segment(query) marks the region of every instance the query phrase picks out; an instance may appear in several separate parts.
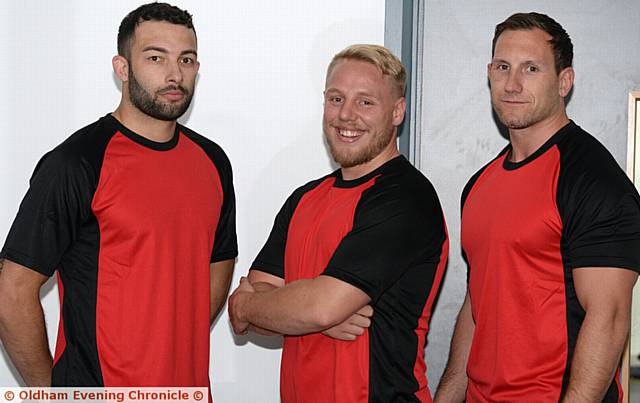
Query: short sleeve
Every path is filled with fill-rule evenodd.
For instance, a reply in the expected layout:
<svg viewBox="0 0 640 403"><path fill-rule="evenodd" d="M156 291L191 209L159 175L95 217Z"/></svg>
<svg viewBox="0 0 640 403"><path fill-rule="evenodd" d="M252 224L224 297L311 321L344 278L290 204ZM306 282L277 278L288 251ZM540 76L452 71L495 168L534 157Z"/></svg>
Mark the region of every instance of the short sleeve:
<svg viewBox="0 0 640 403"><path fill-rule="evenodd" d="M232 167L226 155L222 154L222 156L217 163L217 166L223 191L223 201L216 231L214 247L212 251L211 263L235 258L238 253L236 226L236 208L235 193L233 183Z"/></svg>
<svg viewBox="0 0 640 403"><path fill-rule="evenodd" d="M566 172L562 172L558 184L558 202L563 224L563 247L571 268L590 267L615 267L629 269L640 272L640 199L633 185L608 153L588 159L592 162L589 167L577 163L575 168L569 163Z"/></svg>
<svg viewBox="0 0 640 403"><path fill-rule="evenodd" d="M396 189L371 189L365 192L357 207L352 229L341 241L323 274L337 278L359 288L369 296L374 302L404 274L409 268L419 264L439 262L446 237L445 225L440 204L433 188L429 186L420 196Z"/></svg>
<svg viewBox="0 0 640 403"><path fill-rule="evenodd" d="M56 269L63 255L73 242L83 221L87 219L91 212L91 202L95 188L95 179L88 165L78 158L67 155L62 151L56 149L43 157L38 164L30 181L30 186L20 206L5 243L0 256L27 267L47 276L51 276Z"/></svg>

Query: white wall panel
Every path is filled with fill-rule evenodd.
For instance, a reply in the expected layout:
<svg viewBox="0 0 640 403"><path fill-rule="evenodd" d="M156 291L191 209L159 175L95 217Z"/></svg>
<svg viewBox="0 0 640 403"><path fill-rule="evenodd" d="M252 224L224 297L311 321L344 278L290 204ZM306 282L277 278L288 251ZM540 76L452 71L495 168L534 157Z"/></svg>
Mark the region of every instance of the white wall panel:
<svg viewBox="0 0 640 403"><path fill-rule="evenodd" d="M276 212L293 188L331 171L331 162L323 144L321 127L322 97L325 69L333 54L352 43L384 43L384 0L258 1L175 1L194 14L201 65L194 102L181 122L221 144L230 157L234 170L237 201L239 250L234 287L266 239ZM143 2L136 1L36 1L16 2L5 0L0 3L0 78L4 96L0 98L0 238L4 240L37 161L46 152L76 130L115 109L120 98L119 86L111 70L111 58L116 52L117 28L123 16ZM233 339L225 312L212 332L211 375L214 399L221 402L278 402L280 341L252 338ZM50 341L53 346L58 320L57 291L51 282L43 293ZM5 354L0 354L0 386L13 386L19 383Z"/></svg>

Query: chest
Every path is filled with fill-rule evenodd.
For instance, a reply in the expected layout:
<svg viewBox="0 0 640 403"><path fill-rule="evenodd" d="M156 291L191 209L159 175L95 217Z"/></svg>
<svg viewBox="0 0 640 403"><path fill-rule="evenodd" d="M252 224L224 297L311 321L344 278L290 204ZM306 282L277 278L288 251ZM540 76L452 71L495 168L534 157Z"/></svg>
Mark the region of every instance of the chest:
<svg viewBox="0 0 640 403"><path fill-rule="evenodd" d="M183 139L174 149L166 151L150 150L121 136L110 143L105 154L98 185L92 204L93 211L101 225L101 230L112 229L130 235L141 232L163 232L189 229L195 231L212 231L218 219L223 198L220 179L214 165L200 149L187 143L188 139Z"/></svg>
<svg viewBox="0 0 640 403"><path fill-rule="evenodd" d="M562 224L557 207L556 196L560 165L557 151L553 149L528 164L513 170L503 168L501 158L490 165L481 175L471 190L463 207L462 222L462 239L463 247L469 259L480 257L484 260L486 254L499 253L500 249L525 254L537 255L556 252L562 236Z"/></svg>
<svg viewBox="0 0 640 403"><path fill-rule="evenodd" d="M315 278L323 272L336 249L344 237L352 230L357 207L365 190L372 185L373 181L351 188L344 188L332 187L333 179L329 179L302 197L293 215L289 226L285 256L285 276L287 282L303 278Z"/></svg>

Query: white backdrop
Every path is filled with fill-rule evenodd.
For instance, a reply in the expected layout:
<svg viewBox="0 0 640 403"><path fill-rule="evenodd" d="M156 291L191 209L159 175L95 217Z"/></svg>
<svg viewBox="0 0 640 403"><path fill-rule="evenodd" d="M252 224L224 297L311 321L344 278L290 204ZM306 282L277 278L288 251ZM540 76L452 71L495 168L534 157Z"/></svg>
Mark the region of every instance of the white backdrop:
<svg viewBox="0 0 640 403"><path fill-rule="evenodd" d="M197 33L201 66L193 104L181 122L220 144L230 157L234 170L237 201L239 252L234 283L243 275L268 234L275 214L288 194L300 184L329 172L331 163L322 141L321 122L324 71L333 54L352 43L384 43L384 0L342 0L304 1L297 0L245 1L181 1L173 3L192 12ZM73 132L116 108L121 92L111 70L111 58L116 52L117 27L125 14L143 2L137 1L2 1L0 7L0 82L4 95L0 99L0 235L3 243L36 163L41 156ZM278 402L279 339L233 339L225 312L212 331L211 377L214 397L219 402ZM42 292L50 342L52 349L58 322L57 290L51 281ZM0 354L0 386L15 386L20 383L3 350Z"/></svg>

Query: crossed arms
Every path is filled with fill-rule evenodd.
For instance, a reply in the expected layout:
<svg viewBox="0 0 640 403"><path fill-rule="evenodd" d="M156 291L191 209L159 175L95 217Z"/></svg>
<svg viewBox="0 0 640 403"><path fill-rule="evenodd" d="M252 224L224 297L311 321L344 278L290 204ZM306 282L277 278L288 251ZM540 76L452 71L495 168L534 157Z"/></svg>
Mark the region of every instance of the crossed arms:
<svg viewBox="0 0 640 403"><path fill-rule="evenodd" d="M298 335L319 332L341 340L353 340L364 332L364 328L370 326L371 307L367 305L370 301L369 296L356 287L330 276L322 275L314 279L298 280L285 285L282 278L257 270L251 270L247 279L243 278L239 286L229 298L229 315L235 333L242 333L251 330L264 334L275 334Z"/></svg>

